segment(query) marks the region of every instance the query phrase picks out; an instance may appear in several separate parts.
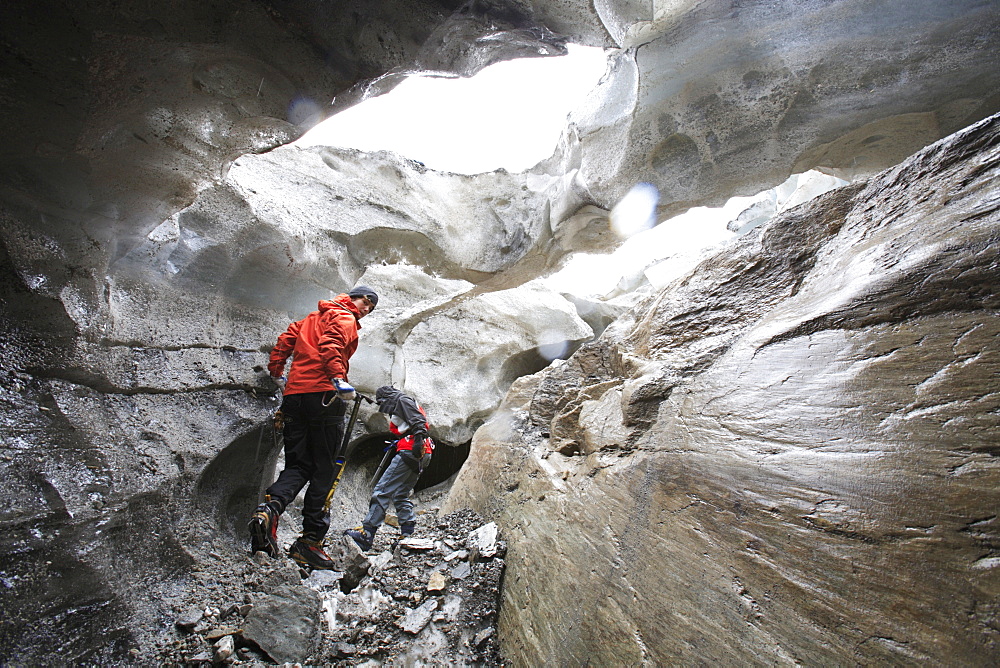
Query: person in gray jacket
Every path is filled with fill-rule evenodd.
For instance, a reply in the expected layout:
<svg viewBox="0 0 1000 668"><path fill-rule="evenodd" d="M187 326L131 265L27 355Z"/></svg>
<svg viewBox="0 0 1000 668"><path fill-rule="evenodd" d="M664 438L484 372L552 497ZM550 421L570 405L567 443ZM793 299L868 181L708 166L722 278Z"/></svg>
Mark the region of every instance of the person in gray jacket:
<svg viewBox="0 0 1000 668"><path fill-rule="evenodd" d="M434 447L433 441L429 436L429 425L426 414L413 398L391 386L382 386L376 390L376 400L380 411L390 417L389 430L397 439L394 444L395 455L377 483L370 499L369 511L361 526L343 531L365 551L370 550L376 532L383 522L390 502L394 505L399 519L401 535L406 536L413 534L416 522L410 495L422 472L429 463Z"/></svg>

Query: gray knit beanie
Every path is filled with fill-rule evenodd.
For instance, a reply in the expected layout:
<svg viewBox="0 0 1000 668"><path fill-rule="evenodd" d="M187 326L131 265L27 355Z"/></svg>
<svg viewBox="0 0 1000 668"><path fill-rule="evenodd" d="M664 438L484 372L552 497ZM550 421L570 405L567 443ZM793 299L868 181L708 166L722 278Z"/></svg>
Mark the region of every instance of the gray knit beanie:
<svg viewBox="0 0 1000 668"><path fill-rule="evenodd" d="M366 297L371 301L373 311L378 302L378 295L371 287L364 285L358 285L347 293L350 298Z"/></svg>

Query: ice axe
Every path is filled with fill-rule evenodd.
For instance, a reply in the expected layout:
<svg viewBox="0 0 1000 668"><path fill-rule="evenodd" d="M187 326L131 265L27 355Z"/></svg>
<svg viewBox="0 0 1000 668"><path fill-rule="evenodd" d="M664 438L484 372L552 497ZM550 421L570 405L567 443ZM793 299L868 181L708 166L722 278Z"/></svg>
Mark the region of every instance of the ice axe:
<svg viewBox="0 0 1000 668"><path fill-rule="evenodd" d="M324 512L328 512L332 499L334 493L345 468L348 452L348 446L354 426L357 420L362 399L369 403L376 403L372 399L364 395L359 392L355 392L355 397L353 409L341 443L340 443L334 456L333 468L334 476L330 489L326 497L323 508Z"/></svg>
<svg viewBox="0 0 1000 668"><path fill-rule="evenodd" d="M387 469L396 452L395 446L396 442L394 441L386 441L388 445L382 460L373 477L370 484L373 486L377 484Z"/></svg>

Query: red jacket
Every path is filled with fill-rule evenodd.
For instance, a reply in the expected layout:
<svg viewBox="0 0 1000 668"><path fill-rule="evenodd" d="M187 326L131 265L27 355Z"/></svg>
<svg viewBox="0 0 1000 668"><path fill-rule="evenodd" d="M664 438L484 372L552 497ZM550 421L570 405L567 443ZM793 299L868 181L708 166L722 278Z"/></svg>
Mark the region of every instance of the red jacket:
<svg viewBox="0 0 1000 668"><path fill-rule="evenodd" d="M332 300L323 300L318 303L318 309L299 321L291 324L285 332L279 336L276 344L270 354L268 369L272 377L281 377L287 360L290 355L293 359L284 390L285 395L334 390L331 378L341 378L347 381L349 359L357 349L360 312L347 294L341 294Z"/></svg>
<svg viewBox="0 0 1000 668"><path fill-rule="evenodd" d="M407 450L413 451L415 436L419 433L425 436L423 443L423 454L432 453L436 444L433 441L427 434L430 428L430 424L426 420L426 414L423 408L413 402L423 419L422 425L418 424L415 428L411 428L402 418L395 414L390 417L389 431L396 436L404 433L408 434L397 440L396 447L397 452ZM406 428L402 429L404 424Z"/></svg>

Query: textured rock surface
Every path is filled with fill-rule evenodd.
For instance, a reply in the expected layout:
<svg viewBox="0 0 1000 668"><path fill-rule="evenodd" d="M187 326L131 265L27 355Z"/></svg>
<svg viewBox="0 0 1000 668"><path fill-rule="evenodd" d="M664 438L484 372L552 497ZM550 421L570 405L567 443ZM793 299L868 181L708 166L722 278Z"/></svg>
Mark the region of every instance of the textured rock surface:
<svg viewBox="0 0 1000 668"><path fill-rule="evenodd" d="M688 662L789 664L912 663L987 665L1000 659L996 604L1000 577L995 551L998 538L1000 333L996 273L1000 265L1000 117L993 117L862 183L833 191L774 220L655 296L566 362L515 383L501 412L476 433L470 459L454 485L448 504L472 506L512 529L501 625L506 653L517 663L675 664Z"/></svg>
<svg viewBox="0 0 1000 668"><path fill-rule="evenodd" d="M250 611L244 622L244 636L263 650L272 659L279 663L301 663L314 654L320 641L320 599L312 589L291 584L284 584L276 587Z"/></svg>
<svg viewBox="0 0 1000 668"><path fill-rule="evenodd" d="M923 146L998 110L995 77L1000 60L999 10L995 3L849 0L787 0L765 3L710 2L681 1L664 6L603 2L602 20L623 50L587 108L574 113L563 157L552 160L551 173L570 173L574 168L591 201L608 209L637 181L653 182L661 190L661 211L676 212L698 204L718 205L734 194L747 195L781 183L788 174L820 166L847 178L870 174L895 164Z"/></svg>

